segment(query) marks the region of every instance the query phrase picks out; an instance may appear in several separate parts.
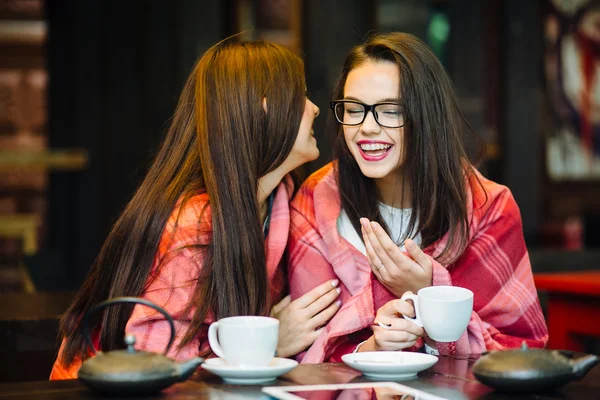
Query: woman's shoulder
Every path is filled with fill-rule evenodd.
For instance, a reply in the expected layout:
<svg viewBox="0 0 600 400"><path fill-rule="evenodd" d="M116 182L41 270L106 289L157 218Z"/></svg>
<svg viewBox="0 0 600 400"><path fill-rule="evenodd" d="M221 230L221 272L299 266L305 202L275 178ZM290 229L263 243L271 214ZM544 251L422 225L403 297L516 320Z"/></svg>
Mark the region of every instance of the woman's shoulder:
<svg viewBox="0 0 600 400"><path fill-rule="evenodd" d="M334 163L329 163L309 176L302 185L291 203L292 215L292 224L297 217L299 220L305 219L315 224L317 213L326 219L330 218L336 218L340 211L339 191L337 183L335 168Z"/></svg>
<svg viewBox="0 0 600 400"><path fill-rule="evenodd" d="M320 187L327 187L332 189L337 190L337 183L335 175L335 170L333 162L330 162L318 170L312 173L302 184L299 190L299 193L312 196L316 190Z"/></svg>
<svg viewBox="0 0 600 400"><path fill-rule="evenodd" d="M511 213L509 214L519 213L518 207L510 189L506 186L498 183L486 177L473 166L468 177L468 183L472 210L477 215L482 216L492 211L501 211L501 213Z"/></svg>
<svg viewBox="0 0 600 400"><path fill-rule="evenodd" d="M168 223L182 227L196 225L200 222L202 223L211 221L209 196L206 192L196 192L194 193L182 195L177 202L169 218Z"/></svg>
<svg viewBox="0 0 600 400"><path fill-rule="evenodd" d="M173 209L168 219L163 232L160 245L160 251L164 252L176 246L179 247L187 245L202 244L208 243L208 238L212 232L211 209L208 195L204 192L198 192L194 193L182 195Z"/></svg>

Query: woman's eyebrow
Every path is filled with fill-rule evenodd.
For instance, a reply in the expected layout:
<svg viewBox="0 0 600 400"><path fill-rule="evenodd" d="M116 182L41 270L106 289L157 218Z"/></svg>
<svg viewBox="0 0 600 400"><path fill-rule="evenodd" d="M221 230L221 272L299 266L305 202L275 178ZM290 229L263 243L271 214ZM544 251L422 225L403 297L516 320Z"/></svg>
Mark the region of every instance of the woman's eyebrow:
<svg viewBox="0 0 600 400"><path fill-rule="evenodd" d="M381 99L379 100L375 103L373 104L386 103L398 103L400 102L398 98L384 98L386 99ZM350 100L360 102L362 103L362 101L352 96L348 96L344 97L344 100Z"/></svg>

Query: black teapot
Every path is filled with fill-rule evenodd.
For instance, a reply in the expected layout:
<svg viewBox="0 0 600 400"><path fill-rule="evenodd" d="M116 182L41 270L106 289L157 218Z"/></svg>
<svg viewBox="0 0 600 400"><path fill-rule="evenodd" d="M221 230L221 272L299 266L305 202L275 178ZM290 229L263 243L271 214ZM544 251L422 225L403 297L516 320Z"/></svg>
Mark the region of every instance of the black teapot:
<svg viewBox="0 0 600 400"><path fill-rule="evenodd" d="M122 297L108 300L98 304L87 312L83 318L81 323L83 334L87 343L96 355L83 362L78 374L78 379L86 385L101 394L114 395L125 395L150 394L163 389L177 382L184 381L192 375L198 366L205 362L201 357L195 357L184 362L177 362L165 356L171 347L175 337L175 328L173 320L167 312L158 306L146 300L132 297ZM124 338L128 349L105 352L97 352L90 337L88 322L90 315L107 307L118 303L127 303L142 304L152 308L163 314L169 323L171 331L169 342L163 354L141 351L134 350L135 339L134 335L128 335Z"/></svg>
<svg viewBox="0 0 600 400"><path fill-rule="evenodd" d="M474 363L472 371L476 379L484 384L500 391L520 393L543 392L558 388L573 380L580 380L599 362L600 358L594 355L587 355L576 358L573 352L567 351L536 349L529 349L524 341L521 349L497 350L485 353Z"/></svg>

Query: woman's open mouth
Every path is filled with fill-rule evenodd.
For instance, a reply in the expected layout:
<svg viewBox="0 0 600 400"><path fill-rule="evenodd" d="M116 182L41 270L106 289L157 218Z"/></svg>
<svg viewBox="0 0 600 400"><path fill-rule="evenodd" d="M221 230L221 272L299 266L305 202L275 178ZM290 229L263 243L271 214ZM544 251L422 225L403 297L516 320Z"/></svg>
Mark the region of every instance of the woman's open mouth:
<svg viewBox="0 0 600 400"><path fill-rule="evenodd" d="M360 141L356 144L358 144L359 151L362 157L367 161L379 161L384 159L389 153L393 145L388 143L382 142L364 141Z"/></svg>

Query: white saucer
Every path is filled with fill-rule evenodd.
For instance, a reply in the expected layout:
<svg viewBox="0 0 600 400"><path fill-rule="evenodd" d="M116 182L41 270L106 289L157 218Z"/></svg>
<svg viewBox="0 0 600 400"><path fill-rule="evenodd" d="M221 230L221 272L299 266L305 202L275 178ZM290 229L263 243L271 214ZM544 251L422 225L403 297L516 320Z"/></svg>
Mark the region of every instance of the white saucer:
<svg viewBox="0 0 600 400"><path fill-rule="evenodd" d="M288 372L297 366L298 362L291 359L274 357L268 366L260 367L233 367L227 364L226 360L219 358L215 358L207 359L202 365L203 368L219 376L226 382L236 384L257 384L269 382Z"/></svg>
<svg viewBox="0 0 600 400"><path fill-rule="evenodd" d="M347 365L362 372L368 378L380 380L386 380L405 379L413 377L419 372L432 366L438 361L438 357L428 354L411 352L393 351L380 351L378 352L366 352L347 354L342 357L342 361Z"/></svg>

